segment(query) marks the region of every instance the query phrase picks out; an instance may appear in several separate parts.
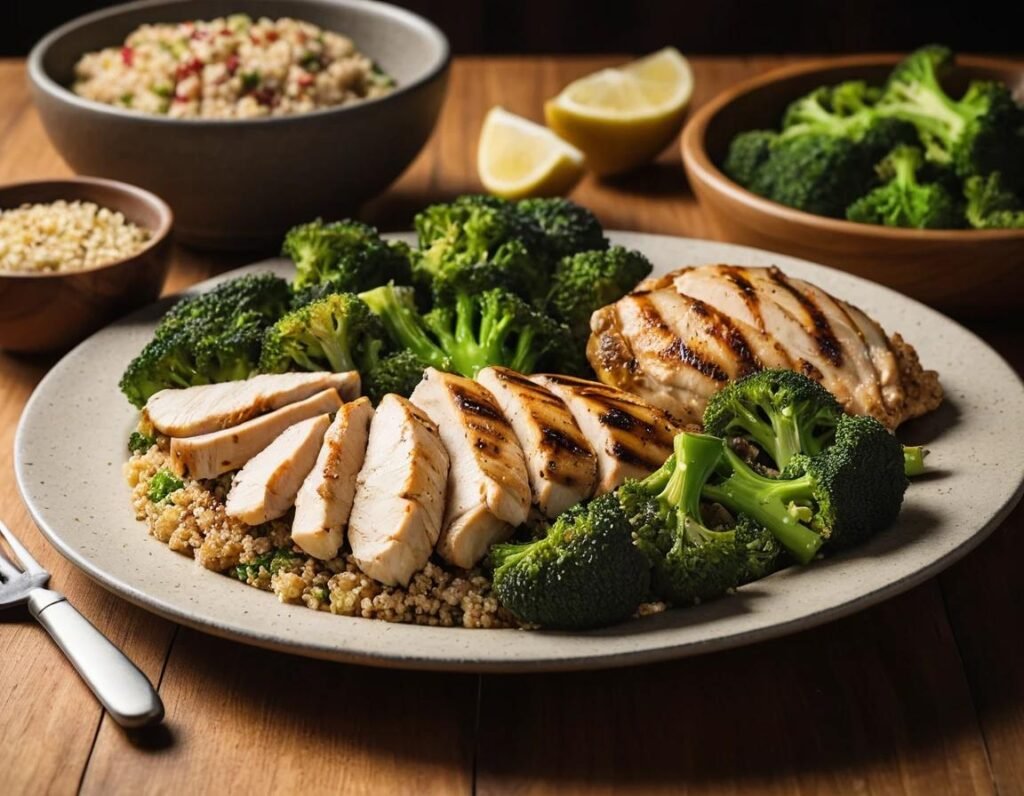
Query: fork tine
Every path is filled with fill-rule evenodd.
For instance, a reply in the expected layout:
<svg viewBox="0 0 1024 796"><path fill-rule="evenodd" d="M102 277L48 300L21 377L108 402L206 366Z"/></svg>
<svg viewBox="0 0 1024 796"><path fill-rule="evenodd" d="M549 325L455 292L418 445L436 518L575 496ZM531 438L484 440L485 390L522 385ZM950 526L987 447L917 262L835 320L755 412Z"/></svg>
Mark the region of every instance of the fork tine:
<svg viewBox="0 0 1024 796"><path fill-rule="evenodd" d="M21 571L19 570L10 563L5 555L0 550L0 583L10 580L20 575Z"/></svg>
<svg viewBox="0 0 1024 796"><path fill-rule="evenodd" d="M31 573L41 573L45 571L35 560L2 521L0 521L0 535L2 535L25 571Z"/></svg>

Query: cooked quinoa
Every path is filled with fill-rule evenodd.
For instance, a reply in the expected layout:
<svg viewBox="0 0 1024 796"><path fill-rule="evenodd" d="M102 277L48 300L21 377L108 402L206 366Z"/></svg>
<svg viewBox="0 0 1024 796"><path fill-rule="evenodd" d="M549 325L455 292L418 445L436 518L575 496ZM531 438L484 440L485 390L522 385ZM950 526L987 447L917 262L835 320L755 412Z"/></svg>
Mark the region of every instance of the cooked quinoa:
<svg viewBox="0 0 1024 796"><path fill-rule="evenodd" d="M430 561L404 588L383 585L362 573L348 552L326 562L308 556L290 542L290 516L252 528L226 514L224 504L231 482L231 473L213 481L185 480L183 488L171 493L164 502L154 503L148 496L149 483L155 474L169 465L168 438L159 436L147 452L132 455L125 465L125 475L132 490L132 505L138 519L145 521L151 534L177 552L189 555L205 568L234 577L252 586L275 593L279 600L337 614L404 623L475 628L498 628L519 626L514 617L497 603L489 578L479 571L453 571Z"/></svg>
<svg viewBox="0 0 1024 796"><path fill-rule="evenodd" d="M176 118L250 118L296 114L381 96L392 90L394 82L359 51L348 37L290 18L252 20L247 14L237 14L208 21L144 25L129 34L123 45L83 55L75 67L74 93L103 103Z"/></svg>
<svg viewBox="0 0 1024 796"><path fill-rule="evenodd" d="M132 256L146 245L151 236L149 231L126 220L122 213L88 202L58 200L52 203L26 204L18 208L0 211L0 271L40 272L55 271L74 271L92 268Z"/></svg>

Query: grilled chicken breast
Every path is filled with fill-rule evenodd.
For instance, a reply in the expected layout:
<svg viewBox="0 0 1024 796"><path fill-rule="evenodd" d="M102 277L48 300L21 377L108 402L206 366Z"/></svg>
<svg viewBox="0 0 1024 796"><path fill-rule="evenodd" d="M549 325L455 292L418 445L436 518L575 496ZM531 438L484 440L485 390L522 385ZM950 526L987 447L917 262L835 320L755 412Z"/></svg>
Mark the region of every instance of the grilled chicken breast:
<svg viewBox="0 0 1024 796"><path fill-rule="evenodd" d="M326 389L336 389L344 400L351 400L358 396L360 389L360 377L356 371L341 373L320 372L306 373L260 374L243 381L236 381L177 389L162 390L150 398L143 411L156 430L170 437L185 437L203 434L237 425L265 413L302 400Z"/></svg>
<svg viewBox="0 0 1024 796"><path fill-rule="evenodd" d="M562 400L546 388L523 375L509 369L495 366L481 370L476 378L491 394L504 416L508 420L525 455L529 480L535 504L545 516L552 518L592 495L597 482L597 458L572 415Z"/></svg>
<svg viewBox="0 0 1024 796"><path fill-rule="evenodd" d="M527 520L531 497L525 458L511 426L502 413L490 392L474 380L428 368L423 379L410 396L410 400L425 412L436 424L451 461L444 520L437 551L446 560L459 567L470 568L480 561L493 543L509 538L514 527Z"/></svg>
<svg viewBox="0 0 1024 796"><path fill-rule="evenodd" d="M873 415L892 429L904 421L935 408L943 399L936 373L923 370L915 352L897 336L890 338L864 312L808 282L787 277L780 269L714 265L682 269L641 283L634 292L593 314L587 356L602 381L638 394L684 421L699 423L708 398L728 382L763 368L792 368L820 381L851 413Z"/></svg>
<svg viewBox="0 0 1024 796"><path fill-rule="evenodd" d="M226 513L250 525L257 525L282 516L293 506L300 486L314 465L330 420L329 415L324 414L300 422L288 428L263 450L247 462L235 477L225 505Z"/></svg>
<svg viewBox="0 0 1024 796"><path fill-rule="evenodd" d="M326 433L314 466L304 480L295 500L295 512L291 535L292 540L308 554L323 561L336 557L343 540L344 529L349 519L356 488L356 477L364 462L370 424L374 413L372 403L364 397L342 405Z"/></svg>
<svg viewBox="0 0 1024 796"><path fill-rule="evenodd" d="M594 493L600 495L614 490L628 478L642 478L659 468L672 452L672 443L676 434L683 429L670 415L639 397L609 385L563 375L537 374L530 379L551 391L565 403L597 456L598 480Z"/></svg>
<svg viewBox="0 0 1024 796"><path fill-rule="evenodd" d="M407 585L411 577L427 563L440 534L449 464L449 458L435 425L426 414L407 400L394 394L383 397L371 422L365 460L356 480L356 489L348 527L348 537L356 563L369 576L387 585Z"/></svg>
<svg viewBox="0 0 1024 796"><path fill-rule="evenodd" d="M329 388L303 400L286 406L233 427L197 436L171 439L170 456L172 467L178 475L186 475L195 479L209 479L241 467L272 442L289 427L303 420L323 414L336 412L343 404L336 389Z"/></svg>

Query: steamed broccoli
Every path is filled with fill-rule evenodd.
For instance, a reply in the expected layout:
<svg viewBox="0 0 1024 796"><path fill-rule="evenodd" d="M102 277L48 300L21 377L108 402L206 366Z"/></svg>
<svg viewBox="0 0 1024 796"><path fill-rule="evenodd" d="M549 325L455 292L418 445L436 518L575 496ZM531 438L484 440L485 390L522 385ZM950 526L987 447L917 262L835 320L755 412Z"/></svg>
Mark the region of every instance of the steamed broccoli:
<svg viewBox="0 0 1024 796"><path fill-rule="evenodd" d="M948 48L931 44L911 53L892 71L877 107L878 113L913 123L924 143L928 159L951 164L960 176L985 175L997 170L1002 171L1009 185L1018 188L1024 181L1024 141L1020 129L1024 121L1024 113L1016 104L1008 87L998 82L974 81L958 101L947 94L940 82L942 75L953 65L953 54Z"/></svg>
<svg viewBox="0 0 1024 796"><path fill-rule="evenodd" d="M424 365L447 371L453 370L450 357L431 336L416 305L414 288L406 286L397 286L390 283L358 295L380 320L392 343L399 348L408 350Z"/></svg>
<svg viewBox="0 0 1024 796"><path fill-rule="evenodd" d="M156 338L167 335L183 325L198 321L208 330L245 326L250 321L256 321L263 325L273 324L288 309L290 299L288 282L269 272L241 276L220 283L208 291L183 298L166 313L155 331Z"/></svg>
<svg viewBox="0 0 1024 796"><path fill-rule="evenodd" d="M449 356L454 370L468 377L475 377L478 371L490 365L501 365L523 373L532 373L540 357L564 341L568 332L565 328L515 295L501 289L492 289L479 294L460 292L451 306L436 307L424 317L424 322Z"/></svg>
<svg viewBox="0 0 1024 796"><path fill-rule="evenodd" d="M942 183L925 183L918 180L918 173L924 161L920 148L902 144L891 151L878 165L877 172L884 183L856 201L846 209L847 220L870 224L927 229L950 229L963 226L963 215L956 199Z"/></svg>
<svg viewBox="0 0 1024 796"><path fill-rule="evenodd" d="M173 472L166 468L162 468L153 475L148 484L147 496L152 503L158 503L162 502L168 498L170 494L183 488L184 484L182 480L176 476Z"/></svg>
<svg viewBox="0 0 1024 796"><path fill-rule="evenodd" d="M585 629L614 623L628 618L647 595L650 579L649 563L643 553L631 542L631 526L615 496L608 494L569 509L557 518L543 538L523 544L498 544L491 548L489 560L494 569L493 587L502 604L524 622L560 629Z"/></svg>
<svg viewBox="0 0 1024 796"><path fill-rule="evenodd" d="M652 590L660 598L677 605L697 603L720 596L740 584L745 568L746 548L737 541L735 530L713 530L705 522L700 505L702 488L724 454L723 440L709 435L683 433L675 437L673 454L663 467L642 481L627 482L616 493L634 529L635 543L652 564Z"/></svg>
<svg viewBox="0 0 1024 796"><path fill-rule="evenodd" d="M576 340L584 344L590 331L590 317L595 310L616 301L629 292L652 271L652 264L642 253L619 246L613 246L606 250L585 251L563 258L558 264L553 275L546 305L554 316L568 325Z"/></svg>
<svg viewBox="0 0 1024 796"><path fill-rule="evenodd" d="M772 461L776 469L781 471L797 453L815 456L834 441L835 427L844 410L833 395L818 383L799 373L789 370L764 370L729 384L711 397L705 409L703 421L705 433L723 437L743 437L756 444Z"/></svg>
<svg viewBox="0 0 1024 796"><path fill-rule="evenodd" d="M318 220L292 228L285 237L282 253L292 259L297 270L293 288L307 301L321 297L329 292L359 292L391 281L408 282L410 277L408 247L400 243L391 243L382 239L375 228L360 222L351 220L328 223Z"/></svg>
<svg viewBox="0 0 1024 796"><path fill-rule="evenodd" d="M583 251L606 249L609 245L600 223L591 211L565 198L536 198L519 201L516 206L517 212L532 220L542 231L542 247L551 262L556 262L562 258Z"/></svg>
<svg viewBox="0 0 1024 796"><path fill-rule="evenodd" d="M372 310L379 315L394 344L409 350L425 365L456 372L471 378L481 369L490 365L502 365L524 373L532 372L539 358L556 347L568 334L565 328L515 295L499 288L477 292L459 290L451 302L439 305L425 315L420 315L415 306L411 289L388 285L361 295Z"/></svg>
<svg viewBox="0 0 1024 796"><path fill-rule="evenodd" d="M773 146L778 138L778 133L770 130L751 130L740 133L732 139L723 166L725 173L742 186L747 187L752 184L758 171L768 160L771 155Z"/></svg>
<svg viewBox="0 0 1024 796"><path fill-rule="evenodd" d="M514 204L495 197L476 195L464 195L449 203L430 206L416 216L414 221L420 248L412 263L418 279L429 283L486 263L495 267L485 269L487 284L482 287L506 287L527 298L531 298L545 279L543 259L543 235L537 223L529 216L517 212Z"/></svg>
<svg viewBox="0 0 1024 796"><path fill-rule="evenodd" d="M421 380L426 364L411 350L404 349L399 351L382 355L374 350L364 359L361 368L363 391L375 404L387 393L394 393L407 397Z"/></svg>
<svg viewBox="0 0 1024 796"><path fill-rule="evenodd" d="M728 446L716 477L706 484L703 491L704 498L718 503L734 514L745 514L757 523L771 531L799 562L808 563L826 540L832 547L845 547L861 541L894 521L899 511L907 484L902 446L881 423L870 417L842 415L837 422L834 443L816 456L794 455L779 478L770 478L756 471Z"/></svg>
<svg viewBox="0 0 1024 796"><path fill-rule="evenodd" d="M986 177L976 176L969 177L964 184L964 193L967 201L966 210L967 219L972 227L980 229L1024 229L1024 202L1004 187L1001 172L994 172Z"/></svg>
<svg viewBox="0 0 1024 796"><path fill-rule="evenodd" d="M137 408L143 406L150 396L164 388L178 388L247 378L257 368L264 330L287 310L289 299L288 283L272 274L246 275L221 283L208 292L182 299L162 319L151 340L128 366L120 381L120 389Z"/></svg>
<svg viewBox="0 0 1024 796"><path fill-rule="evenodd" d="M259 365L262 372L279 373L295 369L313 371L329 370L339 372L359 369L360 361L368 346L384 338L384 328L377 317L364 302L351 293L331 295L293 311L286 315L266 331Z"/></svg>

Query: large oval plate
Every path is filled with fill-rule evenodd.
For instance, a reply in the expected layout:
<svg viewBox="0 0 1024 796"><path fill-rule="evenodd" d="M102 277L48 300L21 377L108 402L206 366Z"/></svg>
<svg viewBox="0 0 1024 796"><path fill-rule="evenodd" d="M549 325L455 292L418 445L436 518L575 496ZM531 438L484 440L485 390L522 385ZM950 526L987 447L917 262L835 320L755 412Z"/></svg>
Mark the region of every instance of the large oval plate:
<svg viewBox="0 0 1024 796"><path fill-rule="evenodd" d="M203 569L149 536L143 524L134 519L122 471L126 439L137 414L116 388L119 374L149 337L167 302L159 303L97 333L68 354L41 382L24 410L15 441L16 472L22 494L42 532L64 556L105 587L133 603L182 624L247 643L308 656L374 665L429 669L492 671L597 668L653 661L736 646L807 628L872 605L932 576L971 550L1002 520L1021 496L1024 450L1020 429L1024 416L1024 388L1014 371L980 339L940 314L893 291L855 277L795 259L748 248L698 240L624 233L612 235L614 241L645 251L659 273L684 265L714 263L778 266L856 304L917 347L924 365L939 370L948 398L942 409L904 428L906 439L930 444L932 476L913 483L898 524L861 548L802 569L795 567L740 589L734 596L686 610L676 610L598 631L577 634L419 627L337 616L279 602L274 596ZM240 270L272 269L287 276L290 264L276 259Z"/></svg>

